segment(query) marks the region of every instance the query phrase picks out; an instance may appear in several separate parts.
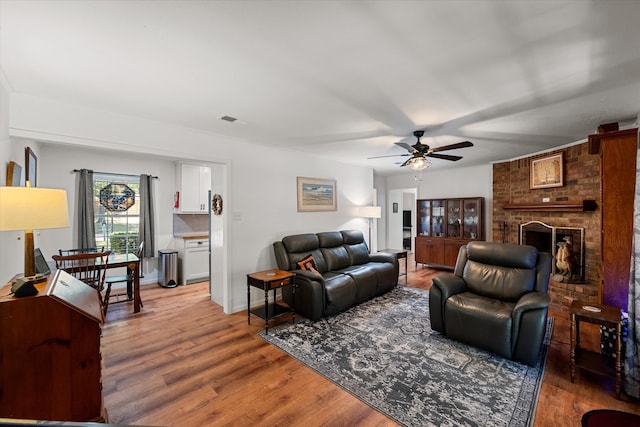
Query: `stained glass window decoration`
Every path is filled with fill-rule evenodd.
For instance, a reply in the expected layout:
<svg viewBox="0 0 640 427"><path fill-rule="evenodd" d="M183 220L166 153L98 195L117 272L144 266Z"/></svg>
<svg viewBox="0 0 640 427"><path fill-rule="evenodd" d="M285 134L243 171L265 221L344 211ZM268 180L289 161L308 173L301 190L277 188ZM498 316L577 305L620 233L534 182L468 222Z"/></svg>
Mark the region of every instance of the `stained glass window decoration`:
<svg viewBox="0 0 640 427"><path fill-rule="evenodd" d="M135 192L128 185L121 183L111 183L100 190L100 204L105 207L108 211L115 212L125 212L135 204Z"/></svg>

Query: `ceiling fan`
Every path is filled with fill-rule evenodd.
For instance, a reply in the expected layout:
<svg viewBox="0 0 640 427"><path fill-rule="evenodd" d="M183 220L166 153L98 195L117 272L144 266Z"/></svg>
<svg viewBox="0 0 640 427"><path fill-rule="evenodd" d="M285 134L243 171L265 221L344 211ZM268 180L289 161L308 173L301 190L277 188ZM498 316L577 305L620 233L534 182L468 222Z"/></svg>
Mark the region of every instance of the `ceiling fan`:
<svg viewBox="0 0 640 427"><path fill-rule="evenodd" d="M370 157L367 159L402 156L412 156L400 166L402 167L406 166L414 170L421 170L430 166L431 162L428 157L454 161L462 160L461 156L442 154L438 154L437 152L463 148L472 147L473 143L466 141L435 148L431 148L427 145L422 143L420 139L424 134L424 130L417 130L412 133L418 139L414 145L410 145L404 142L396 142L395 144L406 149L410 153L402 154Z"/></svg>

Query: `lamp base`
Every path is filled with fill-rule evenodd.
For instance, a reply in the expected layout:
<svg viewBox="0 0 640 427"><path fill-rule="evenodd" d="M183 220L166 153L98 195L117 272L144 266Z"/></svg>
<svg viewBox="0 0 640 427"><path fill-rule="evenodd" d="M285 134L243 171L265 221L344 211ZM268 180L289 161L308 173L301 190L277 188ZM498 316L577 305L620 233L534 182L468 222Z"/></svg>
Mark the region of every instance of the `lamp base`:
<svg viewBox="0 0 640 427"><path fill-rule="evenodd" d="M22 297L33 296L38 294L38 290L34 285L35 282L28 278L24 277L16 280L16 282L12 285L11 292L17 297Z"/></svg>
<svg viewBox="0 0 640 427"><path fill-rule="evenodd" d="M35 276L36 273L35 264L34 239L33 230L25 230L24 253L24 278L28 277Z"/></svg>

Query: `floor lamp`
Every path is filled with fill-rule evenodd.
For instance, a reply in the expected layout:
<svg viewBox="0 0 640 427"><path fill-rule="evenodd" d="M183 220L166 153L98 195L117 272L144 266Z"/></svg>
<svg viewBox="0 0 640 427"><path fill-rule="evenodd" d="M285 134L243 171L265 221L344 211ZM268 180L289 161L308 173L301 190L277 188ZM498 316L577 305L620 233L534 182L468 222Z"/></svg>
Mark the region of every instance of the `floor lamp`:
<svg viewBox="0 0 640 427"><path fill-rule="evenodd" d="M377 206L361 206L359 209L359 216L363 218L369 218L369 252L373 251L372 250L372 242L371 238L372 234L372 224L374 218L381 218L381 207Z"/></svg>
<svg viewBox="0 0 640 427"><path fill-rule="evenodd" d="M66 191L57 189L22 187L14 187L0 187L0 231L9 231L24 230L25 235L24 242L24 278L36 276L35 264L33 229L63 228L68 226L68 211Z"/></svg>

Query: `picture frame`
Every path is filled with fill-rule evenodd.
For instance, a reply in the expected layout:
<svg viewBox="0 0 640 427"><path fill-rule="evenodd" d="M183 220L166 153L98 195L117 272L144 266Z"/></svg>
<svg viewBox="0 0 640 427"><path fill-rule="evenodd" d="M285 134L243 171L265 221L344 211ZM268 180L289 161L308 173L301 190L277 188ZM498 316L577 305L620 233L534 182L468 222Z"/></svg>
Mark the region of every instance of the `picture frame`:
<svg viewBox="0 0 640 427"><path fill-rule="evenodd" d="M297 177L297 212L303 212L326 211L337 211L337 204L336 180L305 177Z"/></svg>
<svg viewBox="0 0 640 427"><path fill-rule="evenodd" d="M553 155L542 157L535 159L531 159L530 164L530 189L537 189L557 187L563 187L563 153L559 153Z"/></svg>
<svg viewBox="0 0 640 427"><path fill-rule="evenodd" d="M14 161L9 161L7 165L6 178L6 186L20 186L23 184L21 183L22 167Z"/></svg>
<svg viewBox="0 0 640 427"><path fill-rule="evenodd" d="M26 147L25 152L25 162L26 166L25 173L25 186L28 186L27 182L29 182L32 187L37 187L37 157L33 151L30 147Z"/></svg>

